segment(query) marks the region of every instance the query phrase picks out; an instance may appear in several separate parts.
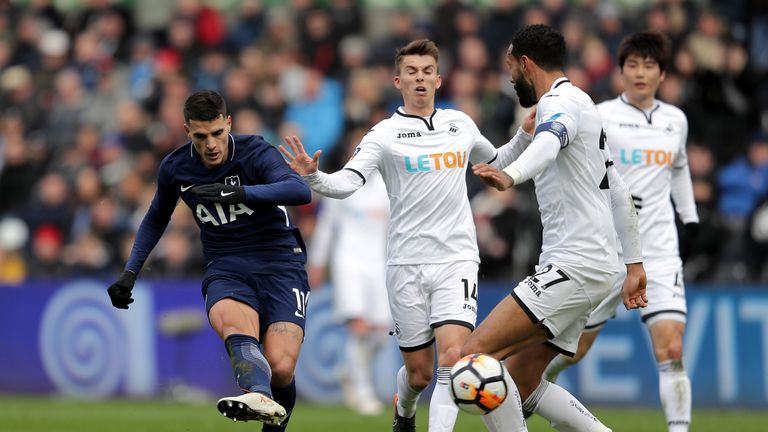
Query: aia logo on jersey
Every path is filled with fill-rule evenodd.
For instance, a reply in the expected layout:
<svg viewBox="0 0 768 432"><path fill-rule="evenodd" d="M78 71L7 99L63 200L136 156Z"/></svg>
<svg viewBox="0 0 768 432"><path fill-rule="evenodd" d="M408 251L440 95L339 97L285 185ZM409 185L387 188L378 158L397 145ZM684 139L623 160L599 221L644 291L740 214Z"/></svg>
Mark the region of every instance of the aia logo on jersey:
<svg viewBox="0 0 768 432"><path fill-rule="evenodd" d="M239 177L239 175L235 175L233 176L229 176L224 179L224 184L227 185L240 186L241 184Z"/></svg>
<svg viewBox="0 0 768 432"><path fill-rule="evenodd" d="M421 133L417 131L415 132L398 132L396 138L396 139L411 138L418 138L422 137Z"/></svg>
<svg viewBox="0 0 768 432"><path fill-rule="evenodd" d="M454 123L450 122L449 125L448 133L453 136L457 136L461 134L461 131Z"/></svg>

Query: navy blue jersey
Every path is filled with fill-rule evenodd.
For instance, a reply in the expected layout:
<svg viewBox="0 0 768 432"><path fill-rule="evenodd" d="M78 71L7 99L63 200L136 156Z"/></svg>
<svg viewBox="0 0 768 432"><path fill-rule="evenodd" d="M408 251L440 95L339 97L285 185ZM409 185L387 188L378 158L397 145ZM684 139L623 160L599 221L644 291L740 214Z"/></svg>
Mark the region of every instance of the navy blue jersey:
<svg viewBox="0 0 768 432"><path fill-rule="evenodd" d="M229 255L251 256L267 260L306 260L305 247L299 231L291 222L284 206L306 204L311 200L311 191L302 178L287 165L279 151L259 136L246 135L230 136L228 161L212 169L205 166L190 141L163 159L159 170L156 194L140 226L126 269L138 273L167 226L180 197L192 211L201 232L201 240L206 261ZM245 187L246 202L235 204L203 203L189 190L195 185L221 183Z"/></svg>

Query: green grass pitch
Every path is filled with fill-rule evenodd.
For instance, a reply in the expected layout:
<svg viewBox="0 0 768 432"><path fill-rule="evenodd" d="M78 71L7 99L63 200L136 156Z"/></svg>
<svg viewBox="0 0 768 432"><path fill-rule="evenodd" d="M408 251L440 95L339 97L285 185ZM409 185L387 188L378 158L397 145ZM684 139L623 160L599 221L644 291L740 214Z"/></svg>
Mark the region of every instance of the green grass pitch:
<svg viewBox="0 0 768 432"><path fill-rule="evenodd" d="M130 401L126 400L84 401L71 399L27 397L5 395L0 397L0 431L7 432L135 432L156 431L160 432L205 431L260 431L260 424L255 422L235 423L221 416L216 409L213 401L203 405L182 404L168 401ZM306 432L391 431L391 412L374 417L364 417L342 407L314 405L299 403L295 409L288 431ZM723 431L756 432L768 431L768 412L752 411L731 411L695 410L691 432L719 432ZM666 429L661 411L606 408L598 408L593 411L602 421L616 432L662 432ZM454 431L459 432L472 432L485 430L480 418L462 413ZM529 422L530 432L554 430L540 418L534 417ZM427 410L423 405L417 416L417 430L427 432Z"/></svg>

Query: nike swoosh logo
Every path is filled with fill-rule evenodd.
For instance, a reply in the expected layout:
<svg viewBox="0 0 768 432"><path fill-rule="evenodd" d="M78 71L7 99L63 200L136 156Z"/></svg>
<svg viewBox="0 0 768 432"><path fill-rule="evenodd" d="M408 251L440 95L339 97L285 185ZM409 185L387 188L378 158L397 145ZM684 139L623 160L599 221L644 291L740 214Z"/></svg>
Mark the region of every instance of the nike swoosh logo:
<svg viewBox="0 0 768 432"><path fill-rule="evenodd" d="M224 197L231 195L235 193L234 191L228 192L221 191L221 196Z"/></svg>
<svg viewBox="0 0 768 432"><path fill-rule="evenodd" d="M181 185L180 189L182 193L193 187L195 185L189 185L187 186Z"/></svg>

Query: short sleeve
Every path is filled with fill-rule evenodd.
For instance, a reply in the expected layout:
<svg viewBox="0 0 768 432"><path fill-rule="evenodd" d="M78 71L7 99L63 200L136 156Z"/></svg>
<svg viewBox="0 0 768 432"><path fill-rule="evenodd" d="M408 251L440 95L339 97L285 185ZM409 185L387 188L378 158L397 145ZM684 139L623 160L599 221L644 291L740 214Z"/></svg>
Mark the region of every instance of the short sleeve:
<svg viewBox="0 0 768 432"><path fill-rule="evenodd" d="M352 156L343 169L349 170L354 172L362 177L364 181L368 178L370 174L379 168L384 150L384 145L380 135L374 128L365 135L355 150Z"/></svg>
<svg viewBox="0 0 768 432"><path fill-rule="evenodd" d="M573 115L579 108L571 105L567 98L553 94L542 97L538 104L536 123L534 137L541 133L551 133L559 140L561 149L567 147L572 139L577 135L578 129L578 118Z"/></svg>

